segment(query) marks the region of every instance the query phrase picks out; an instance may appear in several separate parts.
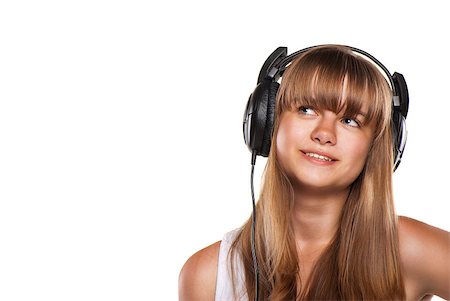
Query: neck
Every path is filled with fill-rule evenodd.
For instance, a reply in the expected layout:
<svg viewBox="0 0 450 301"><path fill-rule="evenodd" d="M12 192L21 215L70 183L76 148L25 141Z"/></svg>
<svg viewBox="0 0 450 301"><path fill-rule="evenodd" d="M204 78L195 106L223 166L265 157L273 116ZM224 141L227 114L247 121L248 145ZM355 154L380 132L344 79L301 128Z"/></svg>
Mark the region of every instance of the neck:
<svg viewBox="0 0 450 301"><path fill-rule="evenodd" d="M331 241L335 233L338 228L341 211L347 199L350 188L343 189L345 190L327 192L309 191L305 189L295 192L294 207L292 213L292 221L296 240L299 246L310 246L313 248L325 246Z"/></svg>

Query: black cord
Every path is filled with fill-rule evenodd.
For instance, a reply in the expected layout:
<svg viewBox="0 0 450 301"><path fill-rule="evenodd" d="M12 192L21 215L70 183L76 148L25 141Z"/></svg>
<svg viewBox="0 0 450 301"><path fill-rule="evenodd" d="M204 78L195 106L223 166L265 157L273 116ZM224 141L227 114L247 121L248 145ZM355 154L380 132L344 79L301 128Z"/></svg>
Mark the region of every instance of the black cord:
<svg viewBox="0 0 450 301"><path fill-rule="evenodd" d="M255 239L256 217L256 207L254 193L254 187L253 182L254 170L256 158L256 151L252 152L251 175L251 184L252 206L252 216L251 239L251 245L253 262L255 278L255 301L258 301L259 297L258 298L259 288L259 273L255 244Z"/></svg>

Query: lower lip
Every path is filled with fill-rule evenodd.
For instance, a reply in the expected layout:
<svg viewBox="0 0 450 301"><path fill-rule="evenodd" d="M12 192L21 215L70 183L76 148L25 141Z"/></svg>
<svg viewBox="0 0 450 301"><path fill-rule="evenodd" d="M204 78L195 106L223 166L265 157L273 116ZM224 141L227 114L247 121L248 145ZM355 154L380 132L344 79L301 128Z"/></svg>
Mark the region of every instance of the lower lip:
<svg viewBox="0 0 450 301"><path fill-rule="evenodd" d="M323 166L328 166L332 165L336 163L336 161L328 161L322 160L312 157L309 156L302 152L300 153L309 161L315 164Z"/></svg>

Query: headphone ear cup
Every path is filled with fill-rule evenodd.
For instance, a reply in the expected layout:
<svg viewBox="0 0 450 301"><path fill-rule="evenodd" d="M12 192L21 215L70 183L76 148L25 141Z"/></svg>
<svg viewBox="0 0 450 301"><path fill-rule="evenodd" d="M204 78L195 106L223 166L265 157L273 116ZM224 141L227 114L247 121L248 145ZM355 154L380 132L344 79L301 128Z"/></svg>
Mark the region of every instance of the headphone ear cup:
<svg viewBox="0 0 450 301"><path fill-rule="evenodd" d="M243 129L244 133L244 140L251 152L256 151L256 154L267 157L270 150L270 146L274 120L275 100L279 85L278 83L265 80L258 85L250 96L244 115Z"/></svg>
<svg viewBox="0 0 450 301"><path fill-rule="evenodd" d="M406 118L408 113L409 105L409 95L407 85L404 77L402 74L395 72L392 76L393 82L395 86L395 89L399 97L400 103L400 107L401 115L405 117Z"/></svg>
<svg viewBox="0 0 450 301"><path fill-rule="evenodd" d="M280 85L276 82L271 82L269 87L267 105L267 116L265 128L263 136L261 151L261 156L267 157L269 154L272 140L274 124L275 116L276 96Z"/></svg>
<svg viewBox="0 0 450 301"><path fill-rule="evenodd" d="M394 172L400 164L406 143L407 136L406 125L406 117L408 113L409 105L409 95L407 85L403 75L399 73L395 72L392 76L392 81L393 81L398 98L399 98L400 106L393 106L392 125L392 133L394 152Z"/></svg>

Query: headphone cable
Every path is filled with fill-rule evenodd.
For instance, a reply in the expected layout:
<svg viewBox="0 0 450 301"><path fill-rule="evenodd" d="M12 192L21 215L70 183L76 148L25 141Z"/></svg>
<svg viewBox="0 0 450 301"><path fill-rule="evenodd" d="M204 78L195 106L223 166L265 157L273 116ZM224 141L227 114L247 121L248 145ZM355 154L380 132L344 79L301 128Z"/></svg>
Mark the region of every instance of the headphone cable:
<svg viewBox="0 0 450 301"><path fill-rule="evenodd" d="M258 301L259 297L258 298L259 286L259 272L257 259L256 252L255 242L256 214L256 208L254 192L254 183L253 179L254 175L254 170L256 158L256 151L252 151L251 172L251 185L252 207L252 216L251 239L251 246L253 262L255 278L255 301Z"/></svg>

